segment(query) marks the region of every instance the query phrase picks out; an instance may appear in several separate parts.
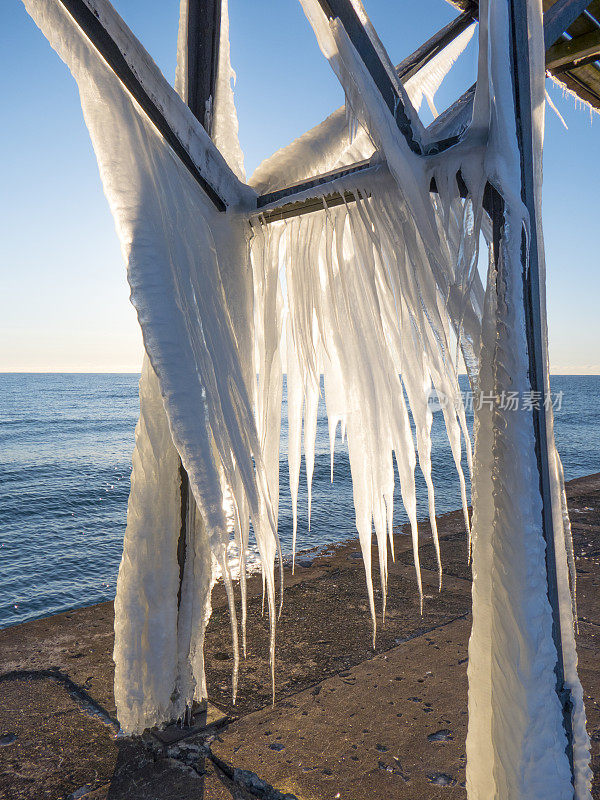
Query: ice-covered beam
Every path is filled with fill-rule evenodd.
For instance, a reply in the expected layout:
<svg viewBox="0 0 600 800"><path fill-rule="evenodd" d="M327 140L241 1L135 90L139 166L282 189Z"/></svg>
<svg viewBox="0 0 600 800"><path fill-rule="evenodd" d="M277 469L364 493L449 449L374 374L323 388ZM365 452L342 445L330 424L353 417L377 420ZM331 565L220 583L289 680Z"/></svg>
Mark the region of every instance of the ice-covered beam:
<svg viewBox="0 0 600 800"><path fill-rule="evenodd" d="M183 98L194 115L202 125L208 134L212 133L213 108L217 82L221 23L221 0L188 0L181 9L180 30L183 25L183 39L179 44L181 51L178 55L179 64L185 71L185 77L180 88ZM185 567L187 556L187 544L190 533L190 521L193 517L192 500L188 475L180 460L179 472L181 503L181 523L177 549L177 555L179 570L178 609L180 609Z"/></svg>
<svg viewBox="0 0 600 800"><path fill-rule="evenodd" d="M350 0L317 0L325 15L331 20L338 18L366 67L411 150L421 155L422 149L414 130L412 122L406 108L405 103L411 104L408 98L400 96L369 35Z"/></svg>
<svg viewBox="0 0 600 800"><path fill-rule="evenodd" d="M218 210L223 211L231 204L241 202L247 191L230 169L206 132L164 77L152 59L110 4L101 0L59 0L162 136L189 171Z"/></svg>
<svg viewBox="0 0 600 800"><path fill-rule="evenodd" d="M186 101L191 110L210 135L211 133L211 106L214 101L218 67L218 56L221 22L221 0L188 0L187 7L186 45L187 89Z"/></svg>
<svg viewBox="0 0 600 800"><path fill-rule="evenodd" d="M257 203L257 209L252 216L260 216L264 222L269 223L322 210L325 204L330 207L356 201L356 194L351 191L340 191L337 181L351 174L363 176L380 175L387 173L387 166L383 163L372 160L366 160L349 166L328 172L305 181L299 182L283 189L259 196ZM460 197L467 197L468 190L460 172L456 176ZM484 208L488 211L490 186L488 185L484 198ZM437 193L438 189L434 178L432 178L430 188L431 193Z"/></svg>
<svg viewBox="0 0 600 800"><path fill-rule="evenodd" d="M531 391L543 400L532 411L540 495L542 502L542 531L545 542L547 589L552 615L552 636L556 649L555 673L557 694L562 707L568 757L573 771L573 739L570 692L566 686L563 658L563 643L556 558L554 527L546 413L547 363L544 347L545 336L540 271L540 243L538 239L538 216L536 162L535 125L533 117L529 42L531 35L528 19L527 0L509 0L511 39L511 72L515 108L516 130L521 166L521 198L528 211L530 223L528 235L522 231L521 250L525 320ZM570 18L574 10L570 7L570 13L563 17L563 23Z"/></svg>
<svg viewBox="0 0 600 800"><path fill-rule="evenodd" d="M397 65L396 69L399 79L404 83L412 77L453 41L475 21L472 11L465 11L441 29L409 56Z"/></svg>
<svg viewBox="0 0 600 800"><path fill-rule="evenodd" d="M352 202L357 198L350 192L340 192L336 186L336 181L351 174L366 174L373 173L385 167L380 164L375 164L370 160L365 160L350 166L324 173L306 181L299 182L283 189L262 195L258 197L256 216L260 215L266 222L272 222L321 210L324 206L323 201L325 197L328 206L340 205L344 202Z"/></svg>
<svg viewBox="0 0 600 800"><path fill-rule="evenodd" d="M293 142L280 150L264 162L252 178L252 185L260 191L273 184L285 186L288 179L290 186L300 179L310 180L301 169L293 179L287 178L291 165L305 164L308 153L321 152L326 149L326 143L339 139L341 132L347 129L345 108L342 106L332 113L326 120L309 130ZM403 85L415 74L414 67L418 64L420 70L442 51L441 42L446 46L456 39L473 20L471 13L465 12L439 31L425 43L400 63L396 68L399 80ZM269 168L265 170L265 164L270 164ZM279 171L279 177L274 178Z"/></svg>

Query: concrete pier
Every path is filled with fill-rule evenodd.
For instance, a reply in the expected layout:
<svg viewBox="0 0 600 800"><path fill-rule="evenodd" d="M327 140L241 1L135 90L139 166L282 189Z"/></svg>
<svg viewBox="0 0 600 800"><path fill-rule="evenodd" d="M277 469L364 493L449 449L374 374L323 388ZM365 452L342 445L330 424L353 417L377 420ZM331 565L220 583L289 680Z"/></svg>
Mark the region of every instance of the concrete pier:
<svg viewBox="0 0 600 800"><path fill-rule="evenodd" d="M213 597L214 611L207 634L209 728L195 735L160 737L150 732L133 740L118 739L112 683L113 604L103 604L0 630L0 797L7 800L49 800L85 798L89 800L224 800L253 798L315 800L425 800L466 798L464 782L467 680L467 645L470 627L470 576L461 511L438 517L445 586L440 593L428 523L422 523L422 560L425 601L421 617L409 537L399 528L395 535L396 563L391 563L385 627L379 613L376 651L371 648L371 631L362 564L355 540L316 555L306 552L298 558L295 576L286 568L285 601L277 635L276 704L272 707L268 660L268 620L261 615L261 578L249 579L248 657L241 665L237 706L231 704L231 650L229 620L224 591L217 585ZM600 798L600 482L599 474L571 481L567 487L578 573L579 667L585 694L595 776L593 798Z"/></svg>

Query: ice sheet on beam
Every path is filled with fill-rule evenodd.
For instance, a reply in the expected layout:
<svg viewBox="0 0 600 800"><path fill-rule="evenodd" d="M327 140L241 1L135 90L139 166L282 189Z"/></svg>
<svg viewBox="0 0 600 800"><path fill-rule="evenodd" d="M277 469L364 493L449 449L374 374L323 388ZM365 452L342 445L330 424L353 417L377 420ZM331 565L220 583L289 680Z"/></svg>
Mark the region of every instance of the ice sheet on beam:
<svg viewBox="0 0 600 800"><path fill-rule="evenodd" d="M269 157L258 166L249 182L259 194L265 194L325 172L371 157L376 148L366 130L359 128L356 136L352 136L348 122L348 107L341 107L331 114L327 119ZM473 25L451 42L403 85L411 102L417 111L424 96L433 105L435 94L449 71L472 37L474 30ZM363 8L360 15L365 16Z"/></svg>
<svg viewBox="0 0 600 800"><path fill-rule="evenodd" d="M244 217L232 209L252 202L253 192L239 183L219 154L217 170L214 146L178 96L151 72L168 103L170 120L188 121L190 147L200 166L219 173L231 211L218 213L195 181L58 1L27 0L25 6L77 80L86 123L91 135L108 201L114 217L145 347L158 380L171 438L189 477L190 487L204 527L207 547L220 564L230 594L226 548L229 539L228 522L223 506L223 479L242 496L252 517L266 575L272 623L275 611L272 555L275 549L275 522L254 416L252 374L252 292ZM175 693L172 710L181 712L190 701L188 675L174 688L172 680L176 666L166 653L173 645L124 634L117 643L116 659L133 669L139 665L142 675L137 690L133 683L116 699L123 729L138 732L141 726L165 721L165 697ZM123 47L139 75L146 74L150 62L137 46L129 48L130 35L108 3L89 2ZM177 602L173 564L174 517L171 513L165 531L165 579L170 585L165 603L165 622L173 619L173 604ZM144 573L143 565L126 551L121 578L125 582L128 569L134 582ZM123 650L134 639L142 650L131 663ZM140 620L129 618L130 632L144 625L146 609L138 604ZM195 621L179 611L179 635ZM151 549L149 538L143 556L154 566L159 555ZM165 644L166 651L154 660L147 648ZM140 517L141 547L144 532L154 533ZM198 586L206 581L207 568L204 562ZM157 665L168 662L172 668L161 672ZM177 470L167 482L179 481ZM153 673L144 684L143 677L148 670ZM135 501L129 511L136 514Z"/></svg>

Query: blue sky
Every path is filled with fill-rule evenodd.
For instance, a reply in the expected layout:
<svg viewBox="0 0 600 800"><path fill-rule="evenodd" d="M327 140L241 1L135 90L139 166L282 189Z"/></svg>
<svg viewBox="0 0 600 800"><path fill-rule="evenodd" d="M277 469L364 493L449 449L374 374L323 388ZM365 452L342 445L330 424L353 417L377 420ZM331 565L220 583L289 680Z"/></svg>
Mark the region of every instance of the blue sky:
<svg viewBox="0 0 600 800"><path fill-rule="evenodd" d="M141 362L141 339L128 292L118 241L103 193L91 145L83 122L75 82L17 0L3 0L0 10L0 25L5 37L0 54L0 79L5 119L0 131L3 166L0 212L2 221L0 317L0 371L137 371ZM600 257L597 242L598 225L597 196L600 179L600 122L549 82L548 90L570 128L567 132L551 110L547 116L545 156L544 217L547 263L551 366L558 373L600 373ZM230 0L232 60L238 75L236 98L248 174L268 155L320 121L343 102L343 92L317 46L297 0ZM417 3L366 0L366 7L393 60L399 62L456 14L444 0L421 0ZM178 7L178 0L117 0L113 3L171 82L174 78ZM445 107L474 80L475 49L472 45L456 66L435 99L439 110Z"/></svg>

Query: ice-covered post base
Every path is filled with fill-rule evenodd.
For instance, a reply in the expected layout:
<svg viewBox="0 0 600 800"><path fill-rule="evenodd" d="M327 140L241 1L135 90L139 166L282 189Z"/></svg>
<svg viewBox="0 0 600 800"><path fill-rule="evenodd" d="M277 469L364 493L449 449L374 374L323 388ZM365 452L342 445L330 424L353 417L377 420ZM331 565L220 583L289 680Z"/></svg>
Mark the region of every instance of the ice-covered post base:
<svg viewBox="0 0 600 800"><path fill-rule="evenodd" d="M520 401L532 391L529 374L522 274L520 268L520 220L512 217L509 210L505 220L496 200L496 240L495 257L490 260L483 331L478 411L476 415L473 493L473 628L469 650L469 728L467 742L467 783L469 800L572 798L571 768L567 754L567 741L556 684L557 649L553 640L553 617L548 592L539 472L532 412ZM508 411L494 399L516 391L520 404ZM511 235L515 225L518 236Z"/></svg>

